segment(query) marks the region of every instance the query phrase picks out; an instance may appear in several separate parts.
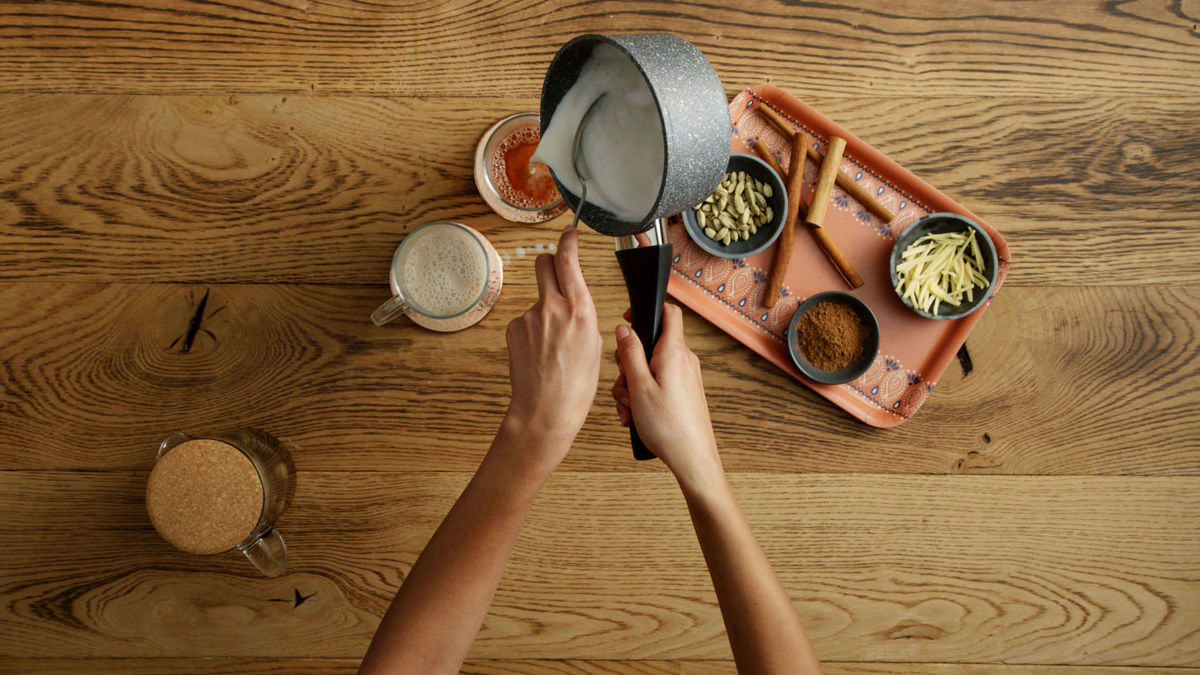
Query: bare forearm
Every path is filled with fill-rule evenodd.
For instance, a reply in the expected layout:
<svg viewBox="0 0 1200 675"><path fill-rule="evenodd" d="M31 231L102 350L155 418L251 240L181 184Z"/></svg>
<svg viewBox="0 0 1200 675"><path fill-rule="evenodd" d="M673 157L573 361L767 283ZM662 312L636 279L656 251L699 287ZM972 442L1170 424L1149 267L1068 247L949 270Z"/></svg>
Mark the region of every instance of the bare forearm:
<svg viewBox="0 0 1200 675"><path fill-rule="evenodd" d="M506 422L476 473L414 565L385 616L365 658L360 672L417 673L457 673L484 619L521 526L550 469L531 461L522 461L518 456L528 457L528 443L543 441L524 438Z"/></svg>
<svg viewBox="0 0 1200 675"><path fill-rule="evenodd" d="M725 479L710 478L704 487L681 484L705 559L710 572L738 670L743 673L821 673L815 654L786 592L752 533Z"/></svg>

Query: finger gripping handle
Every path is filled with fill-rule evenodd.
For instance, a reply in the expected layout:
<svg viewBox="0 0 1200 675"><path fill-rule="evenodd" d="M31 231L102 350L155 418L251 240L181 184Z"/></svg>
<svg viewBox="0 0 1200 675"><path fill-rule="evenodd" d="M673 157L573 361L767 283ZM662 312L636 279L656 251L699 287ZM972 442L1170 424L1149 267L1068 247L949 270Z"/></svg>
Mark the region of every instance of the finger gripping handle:
<svg viewBox="0 0 1200 675"><path fill-rule="evenodd" d="M673 252L673 247L669 244L639 247L617 251L616 256L624 277L630 300L632 329L642 342L648 362L652 356L655 345L661 333L663 308ZM643 460L656 458L640 439L635 424L630 424L630 437L635 459Z"/></svg>

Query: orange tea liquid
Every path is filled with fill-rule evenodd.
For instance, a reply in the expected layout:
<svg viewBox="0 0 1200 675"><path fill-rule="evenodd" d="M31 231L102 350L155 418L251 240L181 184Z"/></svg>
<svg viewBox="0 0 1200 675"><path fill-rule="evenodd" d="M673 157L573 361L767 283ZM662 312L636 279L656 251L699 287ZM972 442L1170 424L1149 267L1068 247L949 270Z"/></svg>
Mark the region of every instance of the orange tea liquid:
<svg viewBox="0 0 1200 675"><path fill-rule="evenodd" d="M546 208L560 199L559 194L548 167L544 163L530 161L541 136L535 126L526 126L518 129L502 141L489 159L489 172L495 184L496 191L506 202L523 208L534 209Z"/></svg>

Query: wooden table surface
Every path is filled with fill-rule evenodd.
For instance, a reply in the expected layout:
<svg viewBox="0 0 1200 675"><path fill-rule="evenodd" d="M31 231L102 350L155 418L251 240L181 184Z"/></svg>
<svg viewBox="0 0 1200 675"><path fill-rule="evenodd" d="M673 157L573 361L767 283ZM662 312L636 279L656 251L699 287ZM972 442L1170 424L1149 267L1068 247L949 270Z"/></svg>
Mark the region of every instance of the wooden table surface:
<svg viewBox="0 0 1200 675"><path fill-rule="evenodd" d="M579 32L670 31L690 39L711 59L729 94L765 82L790 91L977 213L1007 236L1014 262L1006 285L918 416L894 430L864 427L689 311L685 330L701 360L718 439L738 496L831 673L1142 673L1200 664L1200 2L815 2L368 3L357 0L129 3L5 2L0 12L0 672L352 672L398 584L481 458L507 404L505 325L535 299L532 257L517 250L553 242L565 219L530 227L491 214L472 184L471 156L482 131L505 114L536 109L544 69L557 47ZM569 456L537 501L465 670L474 673L733 673L718 607L679 492L660 462L634 463L606 393L615 375L612 329L627 301L608 238L585 230L582 258L604 328L606 357L594 409ZM235 554L200 559L173 550L154 534L142 498L157 441L173 430L206 431L249 423L296 444L297 498L279 524L293 555L288 575L266 580ZM390 252L412 226L436 219L455 219L481 229L509 259L501 301L477 327L439 335L403 323L375 328L366 317L385 297ZM208 297L190 350L181 348L202 297Z"/></svg>

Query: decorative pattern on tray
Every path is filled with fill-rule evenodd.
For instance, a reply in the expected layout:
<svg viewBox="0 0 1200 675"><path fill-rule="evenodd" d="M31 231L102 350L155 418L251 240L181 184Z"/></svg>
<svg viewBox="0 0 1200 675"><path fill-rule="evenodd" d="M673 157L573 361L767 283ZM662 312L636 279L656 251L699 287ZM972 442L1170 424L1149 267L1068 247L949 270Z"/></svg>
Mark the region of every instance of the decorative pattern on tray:
<svg viewBox="0 0 1200 675"><path fill-rule="evenodd" d="M679 219L672 219L668 232L675 251L672 268L671 294L807 385L863 421L876 426L894 426L912 417L926 400L943 371L987 306L958 321L932 321L920 318L902 305L891 290L886 261L895 239L909 224L934 211L960 212L981 224L993 239L1000 257L1000 272L993 298L1009 268L1008 247L999 233L966 210L809 107L775 87L761 86L742 91L731 104L734 152L750 152L750 145L761 142L787 170L790 162L790 140L754 110L766 104L809 133L821 151L830 134L847 139L848 145L841 168L897 215L887 224L836 186L825 225L868 283L854 293L867 302L881 324L880 354L862 377L841 386L820 385L803 377L790 361L785 343L787 326L798 304L811 294L831 289L848 290L825 261L807 232L797 231L792 265L774 309L761 305L767 278L776 253L774 247L748 259L729 259L712 256L693 243ZM805 199L809 197L819 167L810 159L805 166Z"/></svg>

